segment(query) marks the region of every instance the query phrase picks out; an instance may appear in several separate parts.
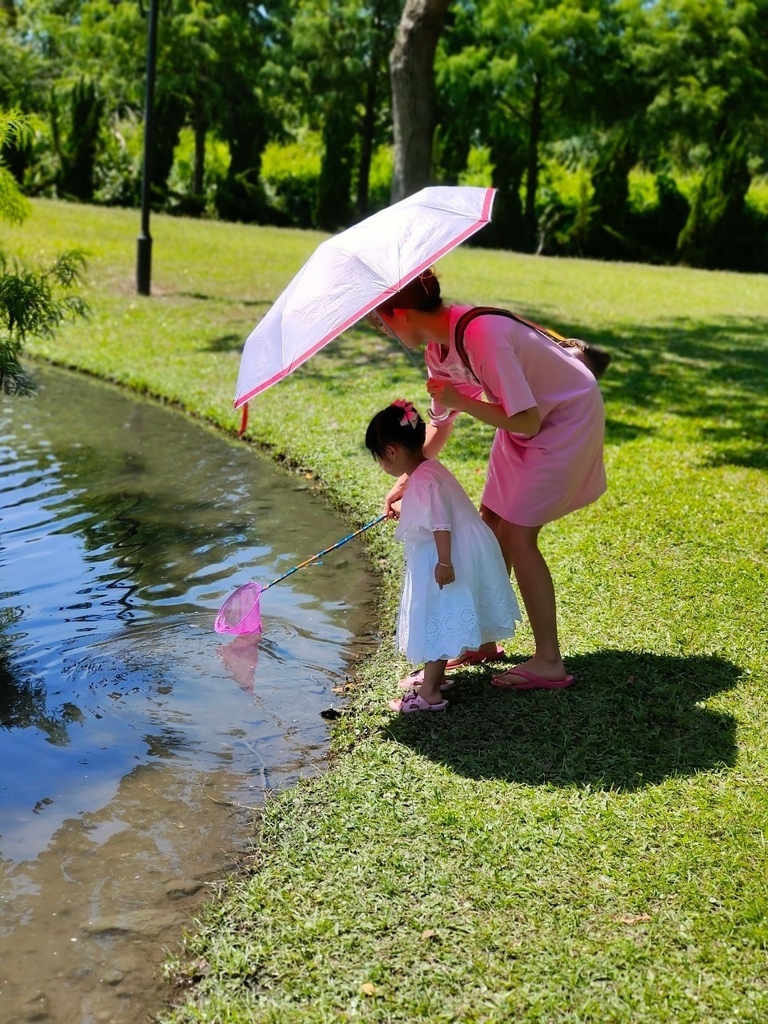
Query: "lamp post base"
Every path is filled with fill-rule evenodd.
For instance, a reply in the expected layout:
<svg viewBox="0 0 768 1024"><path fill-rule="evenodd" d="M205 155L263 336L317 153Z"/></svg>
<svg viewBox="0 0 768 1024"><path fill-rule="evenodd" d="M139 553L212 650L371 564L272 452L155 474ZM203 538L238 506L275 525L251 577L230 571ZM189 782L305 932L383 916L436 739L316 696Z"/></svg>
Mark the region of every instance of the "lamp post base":
<svg viewBox="0 0 768 1024"><path fill-rule="evenodd" d="M151 292L151 269L152 247L152 237L148 234L140 234L137 240L137 294L149 296Z"/></svg>

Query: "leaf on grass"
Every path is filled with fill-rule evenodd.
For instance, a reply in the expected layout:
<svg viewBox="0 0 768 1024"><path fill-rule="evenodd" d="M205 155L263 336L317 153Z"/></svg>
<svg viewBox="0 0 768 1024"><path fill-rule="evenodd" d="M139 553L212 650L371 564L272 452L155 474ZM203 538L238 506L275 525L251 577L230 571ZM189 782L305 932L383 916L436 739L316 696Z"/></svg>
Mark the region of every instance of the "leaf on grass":
<svg viewBox="0 0 768 1024"><path fill-rule="evenodd" d="M630 925L651 920L651 915L647 914L639 914L641 915L627 916L622 916L617 918L617 922Z"/></svg>
<svg viewBox="0 0 768 1024"><path fill-rule="evenodd" d="M376 989L373 983L368 982L361 985L361 993L368 996L372 996L376 994Z"/></svg>
<svg viewBox="0 0 768 1024"><path fill-rule="evenodd" d="M421 934L421 939L424 940L430 939L436 936L437 933L431 929L425 929Z"/></svg>

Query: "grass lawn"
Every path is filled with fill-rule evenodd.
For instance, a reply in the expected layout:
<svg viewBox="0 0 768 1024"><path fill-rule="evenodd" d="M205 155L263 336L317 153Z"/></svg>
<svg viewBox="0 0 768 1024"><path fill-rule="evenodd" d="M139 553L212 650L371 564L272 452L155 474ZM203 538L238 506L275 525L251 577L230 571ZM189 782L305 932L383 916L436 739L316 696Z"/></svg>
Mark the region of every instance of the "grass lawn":
<svg viewBox="0 0 768 1024"><path fill-rule="evenodd" d="M380 649L357 669L344 714L334 726L332 769L268 802L243 874L227 883L168 970L178 987L164 1024L380 1022L762 1022L768 1019L768 624L768 277L521 256L466 247L445 258L440 269L446 297L510 307L609 349L616 359L605 379L609 492L597 504L545 529L543 541L559 594L563 648L578 685L564 692L503 693L490 686L487 668L460 674L447 714L397 719L385 707L404 666L391 646L401 555L387 525L364 535L372 566L381 575ZM237 427L232 398L243 339L318 242L319 234L155 217L153 298L136 297L134 271L138 213L39 202L24 227L4 231L9 248L31 254L78 245L88 250L92 321L30 346L30 353L156 395L229 432ZM248 439L270 456L309 473L353 527L376 514L389 483L362 446L370 414L400 395L426 407L421 372L385 340L362 330L349 332L252 404ZM491 429L461 421L443 455L475 499L480 494ZM531 651L525 625L505 646L511 658Z"/></svg>

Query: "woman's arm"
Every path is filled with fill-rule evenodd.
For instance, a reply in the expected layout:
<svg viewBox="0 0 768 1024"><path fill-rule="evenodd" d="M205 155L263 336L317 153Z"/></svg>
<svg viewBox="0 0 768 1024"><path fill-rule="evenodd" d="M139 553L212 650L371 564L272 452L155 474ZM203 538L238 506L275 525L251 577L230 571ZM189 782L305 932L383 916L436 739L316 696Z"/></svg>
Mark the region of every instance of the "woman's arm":
<svg viewBox="0 0 768 1024"><path fill-rule="evenodd" d="M425 443L422 450L425 457L432 459L436 458L445 445L453 429L453 420L449 423L443 424L427 424L426 429L426 436Z"/></svg>
<svg viewBox="0 0 768 1024"><path fill-rule="evenodd" d="M509 417L501 405L484 402L464 395L448 382L433 379L427 381L427 390L443 407L467 413L496 428L532 437L537 434L541 426L541 418L536 405Z"/></svg>

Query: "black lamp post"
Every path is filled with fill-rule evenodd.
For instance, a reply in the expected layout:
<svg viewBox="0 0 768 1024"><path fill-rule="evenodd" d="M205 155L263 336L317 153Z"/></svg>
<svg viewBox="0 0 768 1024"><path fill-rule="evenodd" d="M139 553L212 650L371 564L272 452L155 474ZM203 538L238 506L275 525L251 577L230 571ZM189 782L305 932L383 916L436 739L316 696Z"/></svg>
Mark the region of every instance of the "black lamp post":
<svg viewBox="0 0 768 1024"><path fill-rule="evenodd" d="M144 142L141 199L141 227L137 242L137 292L141 295L150 295L152 244L149 225L150 217L152 162L152 154L154 139L154 95L159 5L159 0L149 0L146 78L144 126ZM140 3L142 14L147 14L142 2Z"/></svg>

